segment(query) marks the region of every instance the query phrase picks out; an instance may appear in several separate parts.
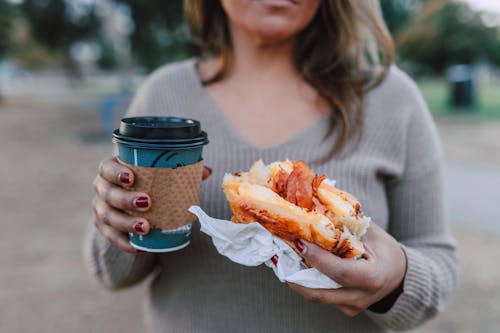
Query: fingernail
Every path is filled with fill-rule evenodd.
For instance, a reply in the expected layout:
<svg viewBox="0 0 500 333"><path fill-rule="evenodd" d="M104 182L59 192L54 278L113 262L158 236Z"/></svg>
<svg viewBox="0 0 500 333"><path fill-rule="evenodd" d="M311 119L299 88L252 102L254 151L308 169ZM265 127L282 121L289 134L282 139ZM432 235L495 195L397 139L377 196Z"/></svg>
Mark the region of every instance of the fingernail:
<svg viewBox="0 0 500 333"><path fill-rule="evenodd" d="M279 256L275 255L271 258L272 263L276 266L277 266L278 261L278 257Z"/></svg>
<svg viewBox="0 0 500 333"><path fill-rule="evenodd" d="M209 174L212 174L212 169L209 167L205 166L206 169L208 170Z"/></svg>
<svg viewBox="0 0 500 333"><path fill-rule="evenodd" d="M144 228L144 222L137 222L134 226L135 231L139 233L143 233L145 231Z"/></svg>
<svg viewBox="0 0 500 333"><path fill-rule="evenodd" d="M137 253L142 253L140 254L144 253L148 253L146 251L140 250L136 250Z"/></svg>
<svg viewBox="0 0 500 333"><path fill-rule="evenodd" d="M294 242L294 243L296 247L302 255L303 254L304 254L306 250L306 247L305 246L300 239L296 239Z"/></svg>
<svg viewBox="0 0 500 333"><path fill-rule="evenodd" d="M125 172L119 174L119 178L120 182L121 182L125 184L130 184L130 174Z"/></svg>
<svg viewBox="0 0 500 333"><path fill-rule="evenodd" d="M139 208L145 208L149 206L149 201L147 197L142 196L142 197L137 198L135 201L135 206Z"/></svg>

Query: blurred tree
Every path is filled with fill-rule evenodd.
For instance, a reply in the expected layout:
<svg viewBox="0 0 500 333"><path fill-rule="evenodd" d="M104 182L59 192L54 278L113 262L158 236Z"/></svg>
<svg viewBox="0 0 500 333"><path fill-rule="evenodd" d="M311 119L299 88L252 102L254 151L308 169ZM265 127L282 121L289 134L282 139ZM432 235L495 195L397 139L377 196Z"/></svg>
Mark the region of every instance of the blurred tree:
<svg viewBox="0 0 500 333"><path fill-rule="evenodd" d="M441 73L451 64L470 64L478 60L484 60L500 65L500 37L498 27L490 27L485 24L481 13L473 11L465 2L446 1L428 1L424 2L422 9L407 28L397 35L396 39L399 55L403 59L427 66L434 72Z"/></svg>
<svg viewBox="0 0 500 333"><path fill-rule="evenodd" d="M120 60L113 40L106 40L102 30L103 22L111 17L99 13L99 5L110 3L125 5L129 10L130 17L133 23L133 28L129 36L132 52L137 63L151 70L166 62L186 57L192 54L192 50L186 25L184 24L182 0L171 0L167 1L153 0L107 0L102 2L90 1L60 0L24 0L19 6L29 25L33 39L62 57L64 67L74 74L77 70L77 66L70 53L71 47L75 42L90 41L100 46L100 56L97 63L101 68L114 69L120 65ZM6 0L0 0L0 13L4 13L3 6ZM0 43L7 39L2 38L2 30L0 21Z"/></svg>
<svg viewBox="0 0 500 333"><path fill-rule="evenodd" d="M137 61L149 70L151 70L168 61L171 61L187 57L193 53L189 39L189 33L184 21L182 1L180 0L159 1L155 0L115 0L115 2L125 4L130 7L131 17L134 23L134 28L130 38L133 53Z"/></svg>
<svg viewBox="0 0 500 333"><path fill-rule="evenodd" d="M11 5L5 0L0 0L0 60L5 57L9 49L10 43L10 33L13 11ZM1 86L0 89L0 104L3 99L2 95Z"/></svg>
<svg viewBox="0 0 500 333"><path fill-rule="evenodd" d="M113 70L119 68L119 61L118 56L115 49L112 44L105 40L101 38L99 42L100 52L100 56L96 64L101 68L105 70Z"/></svg>
<svg viewBox="0 0 500 333"><path fill-rule="evenodd" d="M6 54L9 48L10 44L10 33L12 18L14 14L12 6L5 0L0 0L0 59L2 59Z"/></svg>
<svg viewBox="0 0 500 333"><path fill-rule="evenodd" d="M380 3L384 19L389 29L393 35L397 35L400 31L407 27L407 25L418 10L422 4L423 0L380 0Z"/></svg>
<svg viewBox="0 0 500 333"><path fill-rule="evenodd" d="M95 6L90 2L62 0L24 0L21 7L30 25L31 34L39 41L54 51L61 53L64 63L64 67L74 73L77 69L76 65L70 54L70 48L72 44L76 42L89 40L98 35L100 26L99 19L95 12Z"/></svg>
<svg viewBox="0 0 500 333"><path fill-rule="evenodd" d="M21 15L17 15L10 30L10 41L11 41L8 53L8 56L11 61L25 69L32 70L37 70L49 67L53 67L60 63L60 55L56 54L36 40L34 38L30 32L28 22Z"/></svg>

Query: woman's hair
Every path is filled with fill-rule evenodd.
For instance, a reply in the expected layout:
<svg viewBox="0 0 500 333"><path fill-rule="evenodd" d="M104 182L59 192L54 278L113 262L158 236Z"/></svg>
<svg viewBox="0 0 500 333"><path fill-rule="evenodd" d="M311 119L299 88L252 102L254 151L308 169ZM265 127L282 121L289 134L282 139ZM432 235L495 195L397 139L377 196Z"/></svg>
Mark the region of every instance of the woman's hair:
<svg viewBox="0 0 500 333"><path fill-rule="evenodd" d="M326 137L336 133L337 137L330 153L325 158L329 158L342 150L351 139L359 139L363 125L363 98L365 93L382 81L394 59L394 50L392 38L383 20L378 0L321 0L320 8L308 26L299 33L293 52L295 66L305 81L309 84L329 103L331 111L330 124ZM232 45L228 19L219 0L184 0L187 18L195 41L200 48L202 57L220 56L221 66L216 74L203 83L208 84L221 80L230 70L232 55Z"/></svg>

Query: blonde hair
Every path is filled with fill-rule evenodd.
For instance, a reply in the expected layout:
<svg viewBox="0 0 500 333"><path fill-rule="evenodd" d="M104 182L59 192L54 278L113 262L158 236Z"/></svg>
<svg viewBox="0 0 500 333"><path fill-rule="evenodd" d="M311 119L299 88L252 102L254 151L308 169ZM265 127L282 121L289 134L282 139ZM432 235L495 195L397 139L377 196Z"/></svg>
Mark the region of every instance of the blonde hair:
<svg viewBox="0 0 500 333"><path fill-rule="evenodd" d="M325 158L329 158L342 150L351 139L358 139L362 132L363 122L363 100L365 93L382 81L394 59L394 51L393 40L383 20L378 0L322 0L317 13L308 26L298 34L293 56L296 68L301 75L329 104L331 113L328 133L326 137L330 137L334 133L338 134L331 151ZM205 57L216 56L221 58L221 66L218 72L204 83L208 85L224 78L230 68L233 56L229 22L219 0L184 0L185 10L194 40L200 48L200 56Z"/></svg>

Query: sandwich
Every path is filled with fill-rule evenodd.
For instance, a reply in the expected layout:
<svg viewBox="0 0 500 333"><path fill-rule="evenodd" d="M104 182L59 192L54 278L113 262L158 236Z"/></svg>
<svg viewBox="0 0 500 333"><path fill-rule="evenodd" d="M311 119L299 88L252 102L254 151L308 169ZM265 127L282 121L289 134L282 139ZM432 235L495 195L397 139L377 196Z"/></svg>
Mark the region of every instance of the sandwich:
<svg viewBox="0 0 500 333"><path fill-rule="evenodd" d="M261 159L253 163L248 172L240 172L224 175L222 185L225 195L229 202L233 215L231 219L233 223L245 223L258 222L271 233L287 242L294 250L298 252L294 245L295 240L302 239L316 244L326 250L342 258L360 258L365 251L361 238L365 233L371 219L363 214L359 200L351 194L334 187L325 175L319 176L302 161L292 161L274 162L266 166Z"/></svg>

